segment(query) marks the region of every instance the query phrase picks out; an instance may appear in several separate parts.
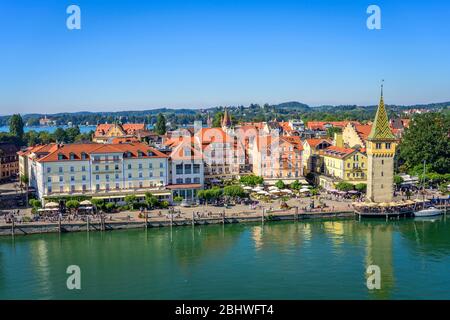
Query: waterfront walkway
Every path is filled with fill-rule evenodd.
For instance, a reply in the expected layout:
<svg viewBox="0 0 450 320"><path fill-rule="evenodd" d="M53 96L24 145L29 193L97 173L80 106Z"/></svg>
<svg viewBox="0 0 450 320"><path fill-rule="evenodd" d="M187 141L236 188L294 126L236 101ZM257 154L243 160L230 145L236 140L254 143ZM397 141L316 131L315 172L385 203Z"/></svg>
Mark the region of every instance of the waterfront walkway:
<svg viewBox="0 0 450 320"><path fill-rule="evenodd" d="M353 217L353 210L350 201L346 201L329 198L300 198L287 201L289 208L280 208L279 202L267 203L262 203L255 206L243 205L238 204L227 208L217 206L205 205L190 207L173 207L171 211L167 210L150 210L147 214L136 211L127 211L109 214L89 216L65 215L60 219L56 216L42 221L32 222L24 222L32 213L28 210L21 210L15 219L14 225L5 218L1 218L0 225L0 235L40 233L47 232L62 232L92 230L105 230L129 228L188 225L249 222L256 222L286 220L297 220L315 218L338 217ZM311 201L315 202L316 209L310 209ZM316 207L321 203L321 207Z"/></svg>

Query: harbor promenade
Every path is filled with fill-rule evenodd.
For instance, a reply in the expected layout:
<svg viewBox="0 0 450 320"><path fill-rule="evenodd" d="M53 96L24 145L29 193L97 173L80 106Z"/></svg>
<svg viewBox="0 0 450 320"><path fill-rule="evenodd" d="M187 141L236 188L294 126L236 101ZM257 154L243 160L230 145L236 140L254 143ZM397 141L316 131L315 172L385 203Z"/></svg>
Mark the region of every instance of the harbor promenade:
<svg viewBox="0 0 450 320"><path fill-rule="evenodd" d="M327 199L320 199L303 198L299 199L292 199L287 202L288 208L281 209L278 203L262 203L255 206L243 205L238 204L227 208L209 205L204 205L189 207L182 207L178 206L163 210L135 211L125 211L107 214L86 216L68 215L35 222L23 222L25 217L30 215L29 210L23 210L13 223L6 223L6 219L0 220L0 236L11 235L22 235L38 233L112 230L134 228L197 225L278 221L289 220L293 221L298 220L320 218L344 218L353 217L354 213L350 201ZM315 208L311 210L310 205L313 200L315 204Z"/></svg>

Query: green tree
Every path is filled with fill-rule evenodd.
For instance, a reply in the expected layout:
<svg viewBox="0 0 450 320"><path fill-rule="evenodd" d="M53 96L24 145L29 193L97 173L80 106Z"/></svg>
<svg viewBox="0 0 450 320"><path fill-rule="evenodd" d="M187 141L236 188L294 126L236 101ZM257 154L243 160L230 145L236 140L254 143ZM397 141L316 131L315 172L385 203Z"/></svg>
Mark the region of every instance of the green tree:
<svg viewBox="0 0 450 320"><path fill-rule="evenodd" d="M80 136L80 130L78 126L74 126L76 127L67 128L65 131L66 139L66 141L64 142L71 143L75 142L76 139L79 134Z"/></svg>
<svg viewBox="0 0 450 320"><path fill-rule="evenodd" d="M66 207L70 210L78 209L78 208L80 205L79 201L75 200L70 200L66 202Z"/></svg>
<svg viewBox="0 0 450 320"><path fill-rule="evenodd" d="M283 181L282 180L278 180L275 184L276 187L280 189L284 189L285 187L285 185Z"/></svg>
<svg viewBox="0 0 450 320"><path fill-rule="evenodd" d="M446 114L441 112L437 113L431 112L414 116L409 127L405 130L400 147L400 160L404 162L407 168L412 169L423 164L424 159L431 167L431 170L440 173L448 173L450 166L450 140L448 135L450 131L450 114Z"/></svg>
<svg viewBox="0 0 450 320"><path fill-rule="evenodd" d="M137 202L137 197L134 195L126 195L124 199L127 204L128 205L130 209L135 209L137 205L138 201Z"/></svg>
<svg viewBox="0 0 450 320"><path fill-rule="evenodd" d="M159 206L160 204L160 202L157 197L152 194L149 192L148 191L145 195L145 200L149 208L153 208L152 209Z"/></svg>
<svg viewBox="0 0 450 320"><path fill-rule="evenodd" d="M59 143L63 143L68 141L68 137L65 130L59 127L58 127L52 135L54 140Z"/></svg>
<svg viewBox="0 0 450 320"><path fill-rule="evenodd" d="M40 201L36 199L30 199L29 201L29 205L34 208L37 209L42 207L42 205L41 201Z"/></svg>
<svg viewBox="0 0 450 320"><path fill-rule="evenodd" d="M13 115L12 115L9 121L9 130L10 134L20 139L22 139L24 134L24 123L22 118L20 114L15 114Z"/></svg>
<svg viewBox="0 0 450 320"><path fill-rule="evenodd" d="M342 133L342 129L338 127L329 127L327 130L327 137L332 138L334 138L334 134L337 133Z"/></svg>
<svg viewBox="0 0 450 320"><path fill-rule="evenodd" d="M346 182L338 182L340 183L336 184L336 189L340 191L346 191L346 192L354 189L354 185L350 183Z"/></svg>
<svg viewBox="0 0 450 320"><path fill-rule="evenodd" d="M291 183L290 188L293 190L297 190L301 189L301 183L297 180L295 180L295 181Z"/></svg>
<svg viewBox="0 0 450 320"><path fill-rule="evenodd" d="M397 175L394 175L394 184L395 184L398 189L404 181L404 180L401 176Z"/></svg>
<svg viewBox="0 0 450 320"><path fill-rule="evenodd" d="M212 126L216 128L220 128L221 126L222 119L224 114L223 112L216 112L214 115L212 123Z"/></svg>
<svg viewBox="0 0 450 320"><path fill-rule="evenodd" d="M254 186L262 184L264 181L262 177L254 175L245 175L247 176L242 176L240 179L240 183L241 183L248 186Z"/></svg>
<svg viewBox="0 0 450 320"><path fill-rule="evenodd" d="M157 119L157 121L155 127L155 132L158 134L163 135L165 134L167 129L166 126L166 120L165 116L161 113L159 113Z"/></svg>
<svg viewBox="0 0 450 320"><path fill-rule="evenodd" d="M110 202L105 205L105 210L108 212L113 212L116 208L116 204L114 202Z"/></svg>
<svg viewBox="0 0 450 320"><path fill-rule="evenodd" d="M359 183L355 185L355 190L356 190L362 193L365 193L367 189L367 184L363 183Z"/></svg>
<svg viewBox="0 0 450 320"><path fill-rule="evenodd" d="M99 210L104 209L105 205L104 200L102 199L91 199L91 203Z"/></svg>
<svg viewBox="0 0 450 320"><path fill-rule="evenodd" d="M243 197L245 194L244 189L240 186L234 185L230 185L232 186L228 186L224 187L223 192L224 195L229 197L232 198Z"/></svg>

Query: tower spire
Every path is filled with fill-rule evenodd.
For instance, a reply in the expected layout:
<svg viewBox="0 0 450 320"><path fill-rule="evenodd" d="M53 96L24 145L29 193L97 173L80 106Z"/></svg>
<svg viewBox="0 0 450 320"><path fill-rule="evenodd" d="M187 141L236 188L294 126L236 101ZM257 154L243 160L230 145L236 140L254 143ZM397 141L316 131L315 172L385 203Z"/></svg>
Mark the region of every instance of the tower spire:
<svg viewBox="0 0 450 320"><path fill-rule="evenodd" d="M384 102L383 95L383 86L384 80L382 80L380 101L377 109L375 119L371 129L371 131L368 137L368 140L396 140L390 128L387 113Z"/></svg>

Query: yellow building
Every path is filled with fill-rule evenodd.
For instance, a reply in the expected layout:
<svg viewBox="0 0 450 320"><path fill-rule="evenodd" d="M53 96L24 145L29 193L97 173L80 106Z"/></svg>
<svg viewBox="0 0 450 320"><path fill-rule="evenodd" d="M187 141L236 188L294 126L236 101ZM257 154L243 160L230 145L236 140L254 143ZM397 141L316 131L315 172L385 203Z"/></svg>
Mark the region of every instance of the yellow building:
<svg viewBox="0 0 450 320"><path fill-rule="evenodd" d="M324 149L329 147L332 145L330 140L326 139L321 139L313 138L311 139L306 139L303 144L303 157L302 155L303 169L305 174L311 172L317 172L318 167L320 167L320 161L319 152Z"/></svg>
<svg viewBox="0 0 450 320"><path fill-rule="evenodd" d="M342 181L356 184L361 183L365 183L367 179L367 155L361 150L334 146L330 146L322 151L321 155L323 158L323 166L322 173L328 177L332 177L335 182ZM325 184L325 181L321 181L321 185L324 187L331 187Z"/></svg>

